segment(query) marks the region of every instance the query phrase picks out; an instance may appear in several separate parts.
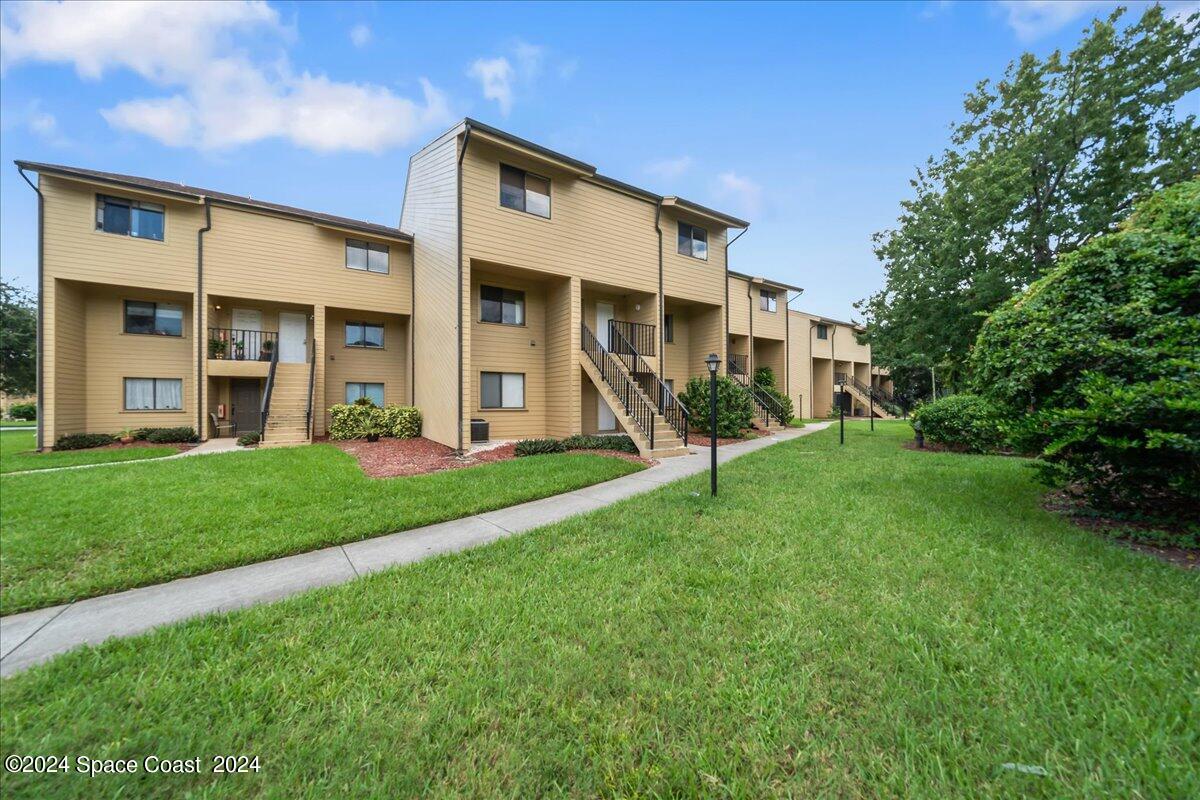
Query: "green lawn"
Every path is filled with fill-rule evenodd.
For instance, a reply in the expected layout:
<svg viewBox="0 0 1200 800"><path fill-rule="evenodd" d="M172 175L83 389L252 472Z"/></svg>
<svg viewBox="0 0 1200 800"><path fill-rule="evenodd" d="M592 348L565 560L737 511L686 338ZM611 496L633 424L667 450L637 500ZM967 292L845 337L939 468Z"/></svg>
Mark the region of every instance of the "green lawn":
<svg viewBox="0 0 1200 800"><path fill-rule="evenodd" d="M174 454L179 451L175 448L151 446L116 449L99 449L38 453L34 451L36 444L36 431L7 430L0 432L0 473L6 473L30 470L42 470L60 467L150 459Z"/></svg>
<svg viewBox="0 0 1200 800"><path fill-rule="evenodd" d="M31 427L36 428L36 421L12 420L0 420L0 428L21 427Z"/></svg>
<svg viewBox="0 0 1200 800"><path fill-rule="evenodd" d="M237 776L5 776L8 797L181 796L225 797L490 796L1103 797L1200 797L1200 577L1111 544L1042 511L1032 474L1021 459L901 450L908 425L852 423L844 448L830 430L750 454L722 468L720 498L708 498L706 474L530 534L253 609L199 620L63 657L0 683L0 748L4 753L81 754L97 757L259 755L261 773ZM1044 767L1045 777L1004 769L1005 763Z"/></svg>
<svg viewBox="0 0 1200 800"><path fill-rule="evenodd" d="M145 467L7 476L0 494L0 606L6 614L286 555L466 516L564 492L638 471L640 464L597 454L571 454L521 459L420 476L388 479L366 478L352 457L329 444L304 447L200 456Z"/></svg>

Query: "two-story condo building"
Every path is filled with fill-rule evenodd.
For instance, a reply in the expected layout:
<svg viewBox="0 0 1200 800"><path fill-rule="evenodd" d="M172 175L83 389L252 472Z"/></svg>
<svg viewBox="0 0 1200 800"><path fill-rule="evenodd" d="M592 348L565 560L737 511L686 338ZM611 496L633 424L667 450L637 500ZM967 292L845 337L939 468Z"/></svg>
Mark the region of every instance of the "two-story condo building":
<svg viewBox="0 0 1200 800"><path fill-rule="evenodd" d="M683 453L689 424L675 394L690 377L705 375L708 354L755 395L763 427L787 423L751 380L756 368L769 364L800 415L824 415L833 401L833 381L844 374L873 385L869 351L856 343L851 326L787 309L801 289L727 269L728 232L746 230L748 222L680 198L654 194L601 175L591 165L467 118L411 157L399 227L394 228L153 179L19 161L22 174L36 172L39 207L39 448L68 433L193 425L204 439L261 430L265 444L304 443L328 430L328 407L365 396L380 404L412 404L422 409L425 436L460 450L470 446L473 420L486 420L492 439L628 431L644 453L662 456Z"/></svg>

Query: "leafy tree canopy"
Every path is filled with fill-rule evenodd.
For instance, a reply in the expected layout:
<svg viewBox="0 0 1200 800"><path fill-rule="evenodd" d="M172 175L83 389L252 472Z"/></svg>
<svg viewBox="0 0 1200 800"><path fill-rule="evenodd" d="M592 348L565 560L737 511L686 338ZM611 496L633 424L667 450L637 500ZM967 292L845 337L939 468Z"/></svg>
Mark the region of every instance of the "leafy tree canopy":
<svg viewBox="0 0 1200 800"><path fill-rule="evenodd" d="M9 394L22 395L34 393L36 387L36 307L28 292L10 283L0 281L0 389Z"/></svg>
<svg viewBox="0 0 1200 800"><path fill-rule="evenodd" d="M1200 14L1183 23L1172 19L1154 5L1135 23L1119 28L1124 9L1092 24L1077 47L1065 55L1057 51L1042 60L1029 53L1010 65L1000 82L982 81L964 100L966 119L952 126L951 145L940 157L931 158L912 182L916 197L903 203L897 227L875 234L875 251L887 270L884 289L855 306L866 316L875 362L893 367L938 366L938 382L961 383L969 350L987 313L1051 269L1059 254L1069 252L1115 226L1137 198L1200 173L1200 130L1194 113L1177 120L1175 107L1200 84Z"/></svg>

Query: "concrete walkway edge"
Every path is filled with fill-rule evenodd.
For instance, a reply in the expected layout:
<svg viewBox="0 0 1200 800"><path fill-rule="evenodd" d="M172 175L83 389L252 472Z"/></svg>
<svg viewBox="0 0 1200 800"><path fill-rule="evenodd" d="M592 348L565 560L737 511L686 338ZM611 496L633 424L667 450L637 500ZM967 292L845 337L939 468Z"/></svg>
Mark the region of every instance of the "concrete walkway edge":
<svg viewBox="0 0 1200 800"><path fill-rule="evenodd" d="M6 677L78 646L99 644L108 639L134 636L156 627L207 614L228 611L282 599L310 589L342 583L372 572L478 546L607 506L708 469L709 451L693 447L691 455L664 460L641 472L558 495L468 517L317 550L0 618L0 676ZM750 441L719 447L718 463L826 428L830 423L819 423Z"/></svg>

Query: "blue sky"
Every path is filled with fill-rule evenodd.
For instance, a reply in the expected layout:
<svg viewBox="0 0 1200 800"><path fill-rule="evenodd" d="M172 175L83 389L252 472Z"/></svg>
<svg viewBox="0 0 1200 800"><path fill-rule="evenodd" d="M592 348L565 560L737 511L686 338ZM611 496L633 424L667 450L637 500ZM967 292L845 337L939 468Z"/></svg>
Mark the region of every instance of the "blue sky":
<svg viewBox="0 0 1200 800"><path fill-rule="evenodd" d="M171 180L393 225L398 223L408 156L457 118L469 115L594 164L607 175L665 194L676 194L751 219L752 229L730 250L731 268L804 286L806 296L792 306L839 318L851 316L851 303L878 289L883 273L871 250L871 234L893 223L916 166L945 146L949 122L961 118L961 98L979 79L996 76L1025 49L1042 54L1074 43L1090 17L1107 13L1114 3L975 3L929 2L850 4L411 5L349 2L85 7L6 3L3 10L3 90L0 94L0 269L6 279L32 287L36 273L36 202L10 162L16 158L74 165Z"/></svg>

